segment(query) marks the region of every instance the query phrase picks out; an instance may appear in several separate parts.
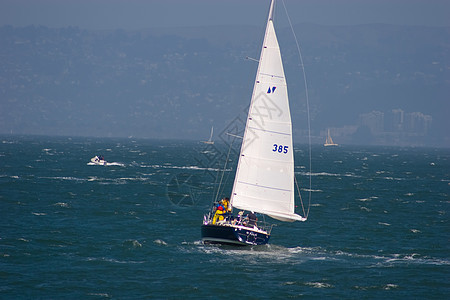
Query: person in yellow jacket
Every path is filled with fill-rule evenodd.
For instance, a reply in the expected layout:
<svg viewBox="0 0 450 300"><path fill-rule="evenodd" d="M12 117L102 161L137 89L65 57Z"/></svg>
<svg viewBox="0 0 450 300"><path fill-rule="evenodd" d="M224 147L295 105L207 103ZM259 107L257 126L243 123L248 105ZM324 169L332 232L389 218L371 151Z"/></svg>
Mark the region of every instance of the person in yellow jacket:
<svg viewBox="0 0 450 300"><path fill-rule="evenodd" d="M229 213L231 212L231 208L230 201L228 197L225 197L222 201L222 205L223 203L225 213Z"/></svg>
<svg viewBox="0 0 450 300"><path fill-rule="evenodd" d="M224 215L230 212L231 212L231 208L229 204L229 198L223 198L219 203L216 208L216 210L214 215L212 224L214 224L218 221L216 220L223 221L224 219Z"/></svg>

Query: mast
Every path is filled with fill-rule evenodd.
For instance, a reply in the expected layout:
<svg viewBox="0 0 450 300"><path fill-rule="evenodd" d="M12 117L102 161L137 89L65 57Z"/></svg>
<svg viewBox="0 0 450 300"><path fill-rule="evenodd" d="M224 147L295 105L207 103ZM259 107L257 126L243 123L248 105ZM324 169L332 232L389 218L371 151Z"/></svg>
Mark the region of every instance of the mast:
<svg viewBox="0 0 450 300"><path fill-rule="evenodd" d="M273 20L273 14L274 4L275 0L271 0L270 8L269 9L268 20L267 24L270 20Z"/></svg>

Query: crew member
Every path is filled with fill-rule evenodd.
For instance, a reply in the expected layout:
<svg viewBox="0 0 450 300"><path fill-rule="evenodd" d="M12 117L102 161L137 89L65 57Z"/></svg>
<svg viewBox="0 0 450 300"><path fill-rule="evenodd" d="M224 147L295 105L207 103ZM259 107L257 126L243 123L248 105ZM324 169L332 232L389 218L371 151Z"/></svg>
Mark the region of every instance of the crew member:
<svg viewBox="0 0 450 300"><path fill-rule="evenodd" d="M216 208L216 210L214 215L212 224L214 225L217 222L218 218L220 222L221 221L224 219L223 215L225 212L225 210L222 199L218 204Z"/></svg>
<svg viewBox="0 0 450 300"><path fill-rule="evenodd" d="M251 212L247 215L248 219L248 226L250 227L254 226L255 227L257 226L256 221L257 223L257 216L252 212Z"/></svg>

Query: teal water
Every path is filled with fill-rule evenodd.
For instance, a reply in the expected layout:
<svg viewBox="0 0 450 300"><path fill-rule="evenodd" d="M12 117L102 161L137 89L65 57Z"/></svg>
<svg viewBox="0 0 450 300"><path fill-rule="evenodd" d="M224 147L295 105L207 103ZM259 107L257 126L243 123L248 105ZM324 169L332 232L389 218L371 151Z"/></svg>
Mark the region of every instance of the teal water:
<svg viewBox="0 0 450 300"><path fill-rule="evenodd" d="M200 228L204 214L209 208L217 180L217 170L227 152L220 145L208 146L196 142L110 139L2 136L0 140L0 299L37 298L47 299L148 298L152 299L241 297L249 299L279 298L388 299L444 299L450 292L450 229L449 225L450 187L450 150L444 149L344 146L336 148L313 147L312 205L308 221L303 223L276 223L269 245L245 248L222 247L203 245L200 240ZM296 149L296 173L302 187L303 199L307 203L308 174L306 146L298 145ZM97 166L87 165L91 157L102 153L112 166ZM230 161L230 168L223 174L226 181L224 195L230 191L234 164Z"/></svg>

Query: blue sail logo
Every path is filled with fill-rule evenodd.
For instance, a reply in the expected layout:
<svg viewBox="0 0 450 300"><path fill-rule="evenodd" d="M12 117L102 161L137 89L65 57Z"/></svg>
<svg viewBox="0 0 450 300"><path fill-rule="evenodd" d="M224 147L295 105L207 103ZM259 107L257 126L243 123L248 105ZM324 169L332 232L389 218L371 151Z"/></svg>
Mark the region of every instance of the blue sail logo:
<svg viewBox="0 0 450 300"><path fill-rule="evenodd" d="M273 87L269 87L267 92L268 94L273 93L275 92L276 88L274 85Z"/></svg>

